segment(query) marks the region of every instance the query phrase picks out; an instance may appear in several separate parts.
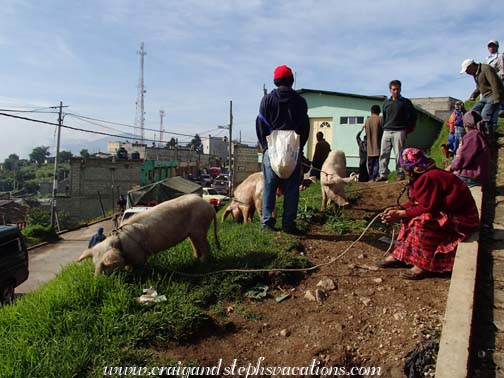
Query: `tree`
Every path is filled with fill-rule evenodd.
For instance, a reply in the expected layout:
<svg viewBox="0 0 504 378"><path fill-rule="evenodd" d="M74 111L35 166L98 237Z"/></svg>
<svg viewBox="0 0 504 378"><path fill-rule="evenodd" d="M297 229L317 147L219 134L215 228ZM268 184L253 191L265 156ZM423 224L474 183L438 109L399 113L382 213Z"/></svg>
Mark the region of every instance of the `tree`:
<svg viewBox="0 0 504 378"><path fill-rule="evenodd" d="M59 158L60 162L64 162L65 163L69 162L73 155L70 151L60 151L59 154Z"/></svg>
<svg viewBox="0 0 504 378"><path fill-rule="evenodd" d="M177 144L177 143L176 139L172 137L168 143L167 144L168 148L173 149Z"/></svg>
<svg viewBox="0 0 504 378"><path fill-rule="evenodd" d="M198 153L200 154L203 153L203 145L201 141L201 139L197 133L194 138L193 138L188 146L189 147L190 147Z"/></svg>
<svg viewBox="0 0 504 378"><path fill-rule="evenodd" d="M19 163L19 156L15 154L10 154L8 158L4 160L3 168L7 171L13 171L18 167Z"/></svg>
<svg viewBox="0 0 504 378"><path fill-rule="evenodd" d="M50 147L46 146L41 146L34 148L30 154L29 155L30 161L36 162L39 166L40 165L44 162L46 157L50 155L49 150Z"/></svg>
<svg viewBox="0 0 504 378"><path fill-rule="evenodd" d="M83 158L89 158L90 156L88 149L82 149L80 152L80 156Z"/></svg>

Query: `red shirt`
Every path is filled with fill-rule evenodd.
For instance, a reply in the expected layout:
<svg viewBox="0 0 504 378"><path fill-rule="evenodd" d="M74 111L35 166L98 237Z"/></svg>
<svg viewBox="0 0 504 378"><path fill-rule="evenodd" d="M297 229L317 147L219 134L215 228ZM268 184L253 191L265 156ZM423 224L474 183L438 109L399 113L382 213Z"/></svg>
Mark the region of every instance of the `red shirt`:
<svg viewBox="0 0 504 378"><path fill-rule="evenodd" d="M413 183L410 189L410 201L401 206L406 209L406 217L412 218L425 213L429 213L444 212L450 215L473 214L478 215L477 207L469 189L465 183L452 173L436 168L434 168L420 175Z"/></svg>

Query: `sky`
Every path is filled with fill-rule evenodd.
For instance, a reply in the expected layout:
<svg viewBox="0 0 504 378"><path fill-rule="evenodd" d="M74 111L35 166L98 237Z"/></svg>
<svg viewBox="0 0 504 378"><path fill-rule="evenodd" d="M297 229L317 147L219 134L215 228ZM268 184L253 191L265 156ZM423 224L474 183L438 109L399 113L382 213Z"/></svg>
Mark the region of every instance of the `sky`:
<svg viewBox="0 0 504 378"><path fill-rule="evenodd" d="M196 132L201 136L225 136L227 131L217 126L229 124L229 103L233 102L233 134L245 143L256 144L255 120L265 84L268 91L274 89L273 71L276 66L286 64L296 73L295 87L369 95L387 95L389 80L402 80L402 94L407 97L426 97L449 96L466 100L474 88L472 77L459 74L461 62L468 57L483 62L488 52L486 46L490 39L502 40L502 21L499 3L494 1L440 0L363 0L341 1L303 0L148 0L84 0L79 2L62 0L3 0L0 9L0 83L0 112L16 110L15 115L57 123L56 107L62 100L65 125L89 130L122 135L136 132L132 127L97 122L91 123L75 116L82 116L129 125L135 124L140 72L140 43L144 42L145 128L158 130L160 126L160 110L164 110L164 140L176 137L187 143ZM0 115L0 162L13 153L25 159L36 146L49 146L52 156L56 148L56 127ZM61 149L78 151L89 141L103 136L64 129L61 133ZM159 131L145 131L146 139L159 139ZM190 136L175 136L171 132Z"/></svg>

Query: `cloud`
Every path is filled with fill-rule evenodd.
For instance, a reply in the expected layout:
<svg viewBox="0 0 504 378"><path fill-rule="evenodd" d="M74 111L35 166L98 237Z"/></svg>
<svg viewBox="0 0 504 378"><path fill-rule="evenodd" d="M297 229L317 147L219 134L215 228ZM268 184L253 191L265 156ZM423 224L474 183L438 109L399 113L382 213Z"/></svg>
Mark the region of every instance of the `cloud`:
<svg viewBox="0 0 504 378"><path fill-rule="evenodd" d="M166 110L165 126L168 131L195 133L228 122L229 100L233 100L237 135L240 128L244 139L255 140L254 124L264 83L270 91L273 87L272 74L275 65L288 64L296 71L296 87L375 95L388 94L388 81L398 78L404 82L403 93L410 97L440 96L467 97L475 85L469 76L458 74L460 62L469 56L482 61L486 54L486 42L491 38L501 38L494 32L500 30L501 19L498 13L482 12L495 6L494 2L461 0L454 4L451 0L429 1L391 1L357 0L350 2L310 0L249 1L193 0L180 1L93 0L72 4L57 0L42 2L6 0L0 15L0 45L6 52L0 62L0 78L3 84L3 93L13 99L12 106L35 102L54 106L61 99L76 113L127 123L133 123L139 70L138 44L144 40L147 53L145 58L146 116L148 127L156 129L159 124L159 109ZM51 136L40 136L29 124L15 124L21 143L51 140ZM12 144L0 141L0 151L10 148ZM66 138L78 138L78 133L67 133Z"/></svg>

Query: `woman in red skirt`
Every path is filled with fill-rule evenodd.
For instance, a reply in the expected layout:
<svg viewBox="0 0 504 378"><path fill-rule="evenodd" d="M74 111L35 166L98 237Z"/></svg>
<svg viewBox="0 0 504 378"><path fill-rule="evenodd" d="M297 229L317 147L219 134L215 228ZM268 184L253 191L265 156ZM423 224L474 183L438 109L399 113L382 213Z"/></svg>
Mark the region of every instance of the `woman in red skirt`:
<svg viewBox="0 0 504 378"><path fill-rule="evenodd" d="M479 217L475 202L466 184L452 173L436 168L434 161L424 155L423 151L413 148L407 148L402 153L400 159L403 170L409 177L409 201L401 206L386 209L382 217L382 221L388 224L401 220L401 227L396 246L391 254L378 264L381 268L393 268L412 264L412 268L400 274L401 278L413 280L421 279L425 277L431 272L443 273L452 271L456 251L458 243L465 239L474 232L479 230Z"/></svg>

